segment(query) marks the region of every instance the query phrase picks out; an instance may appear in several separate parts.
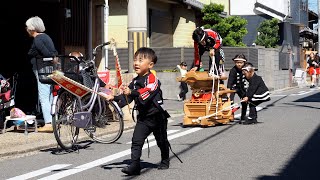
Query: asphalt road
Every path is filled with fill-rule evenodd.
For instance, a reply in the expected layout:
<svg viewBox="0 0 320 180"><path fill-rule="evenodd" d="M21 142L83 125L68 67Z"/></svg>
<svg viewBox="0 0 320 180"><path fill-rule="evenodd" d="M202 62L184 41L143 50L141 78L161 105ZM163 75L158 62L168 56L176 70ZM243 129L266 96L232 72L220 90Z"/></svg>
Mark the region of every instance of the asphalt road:
<svg viewBox="0 0 320 180"><path fill-rule="evenodd" d="M147 144L143 150L142 163L143 170L141 176L129 177L121 173L121 169L129 163L130 157L130 143L132 131L126 131L117 143L106 145L89 142L82 142L83 147L77 151L69 153L63 152L56 148L45 149L33 155L11 159L0 162L1 175L0 179L69 179L73 180L92 179L181 179L231 179L309 179L320 179L320 175L317 171L320 166L320 142L319 116L320 100L320 89L302 88L273 92L271 101L259 105L258 119L259 123L255 125L240 125L235 122L227 125L206 128L192 127L182 128L181 124L183 116L171 117L168 129L168 135L173 151L182 159L182 164L171 152L171 164L170 169L161 171L156 169L160 159L160 153L152 137L149 138L150 154L149 158ZM181 104L177 104L177 108L171 110L181 111Z"/></svg>

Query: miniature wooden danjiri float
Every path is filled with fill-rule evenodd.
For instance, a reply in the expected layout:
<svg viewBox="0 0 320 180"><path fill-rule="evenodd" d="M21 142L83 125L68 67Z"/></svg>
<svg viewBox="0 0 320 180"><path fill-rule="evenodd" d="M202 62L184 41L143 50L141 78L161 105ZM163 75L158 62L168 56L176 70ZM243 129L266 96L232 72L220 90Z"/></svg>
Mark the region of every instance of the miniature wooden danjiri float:
<svg viewBox="0 0 320 180"><path fill-rule="evenodd" d="M178 76L177 81L181 82L185 82L191 87L192 93L191 98L184 101L184 111L185 115L183 121L183 126L202 126L200 127L214 126L218 124L226 124L234 120L230 98L228 98L228 93L236 92L233 90L227 89L223 84L219 84L220 80L225 80L228 78L214 75L210 75L207 71L202 72L196 71L189 71L184 78Z"/></svg>

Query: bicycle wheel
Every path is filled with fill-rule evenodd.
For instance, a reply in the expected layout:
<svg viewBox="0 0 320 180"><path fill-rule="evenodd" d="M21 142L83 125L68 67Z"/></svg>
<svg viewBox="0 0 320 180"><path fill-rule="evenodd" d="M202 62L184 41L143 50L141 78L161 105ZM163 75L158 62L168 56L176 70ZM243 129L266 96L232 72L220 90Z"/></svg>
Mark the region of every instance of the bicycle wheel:
<svg viewBox="0 0 320 180"><path fill-rule="evenodd" d="M99 115L99 107L97 102L95 106L92 113L93 115L93 129L89 130L85 129L86 133L94 140L101 143L107 143L105 144L116 142L121 136L123 132L124 128L123 113L122 115L121 109L117 109L115 102L110 102L104 99L105 98L100 98L101 102L102 100L102 106L101 104L102 110L101 108L103 114Z"/></svg>
<svg viewBox="0 0 320 180"><path fill-rule="evenodd" d="M66 91L63 91L59 96L57 101L56 104L56 111L53 117L52 122L54 135L56 140L60 147L66 150L73 148L75 143L77 142L79 132L79 128L75 127L72 123L73 119L73 114L79 110L79 104L76 98L70 93Z"/></svg>

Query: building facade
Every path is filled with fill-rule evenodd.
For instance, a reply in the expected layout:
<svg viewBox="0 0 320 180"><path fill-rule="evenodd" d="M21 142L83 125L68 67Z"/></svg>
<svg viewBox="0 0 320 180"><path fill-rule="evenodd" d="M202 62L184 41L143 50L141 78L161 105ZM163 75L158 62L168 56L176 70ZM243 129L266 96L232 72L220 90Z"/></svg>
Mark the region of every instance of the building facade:
<svg viewBox="0 0 320 180"><path fill-rule="evenodd" d="M279 21L280 32L279 30L280 38L279 45L281 48L281 52L284 56L279 56L285 59L281 62L280 68L287 69L291 69L296 67L300 65L300 54L302 50L302 42L300 42L299 31L302 28L308 26L308 0L248 0L244 1L230 0L230 15L236 15L240 16L244 18L248 21L247 27L248 33L244 38L244 43L248 46L253 45L255 41L258 34L257 29L261 22L267 19L277 18ZM290 52L292 54L289 56Z"/></svg>

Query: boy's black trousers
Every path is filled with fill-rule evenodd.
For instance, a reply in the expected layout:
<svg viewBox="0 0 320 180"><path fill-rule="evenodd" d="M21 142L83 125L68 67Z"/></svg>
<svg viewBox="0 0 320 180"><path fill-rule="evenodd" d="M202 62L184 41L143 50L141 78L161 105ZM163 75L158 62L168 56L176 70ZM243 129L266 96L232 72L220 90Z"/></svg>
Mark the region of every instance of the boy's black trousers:
<svg viewBox="0 0 320 180"><path fill-rule="evenodd" d="M140 116L138 114L138 118L137 123L135 127L132 139L131 154L131 160L136 163L140 161L140 158L142 154L142 148L147 137L148 137L152 132L154 136L158 146L160 148L161 154L161 160L168 159L169 157L169 143L167 137L167 118L163 118L163 114L159 113L158 113L151 116L146 117Z"/></svg>
<svg viewBox="0 0 320 180"><path fill-rule="evenodd" d="M179 97L183 100L187 99L186 98L186 95L188 91L188 87L186 82L181 82L180 85L180 90L181 88L179 95Z"/></svg>
<svg viewBox="0 0 320 180"><path fill-rule="evenodd" d="M240 119L243 120L244 120L244 119L246 115L248 103L246 102L241 102L241 115ZM236 89L236 92L240 99L241 100L245 95L245 91L243 90ZM234 101L234 99L235 93L231 93L230 96L230 100L233 101Z"/></svg>
<svg viewBox="0 0 320 180"><path fill-rule="evenodd" d="M263 102L261 101L256 101L252 102L252 100L249 104L249 117L253 119L253 120L257 120L258 116L257 115L256 105L257 106Z"/></svg>

